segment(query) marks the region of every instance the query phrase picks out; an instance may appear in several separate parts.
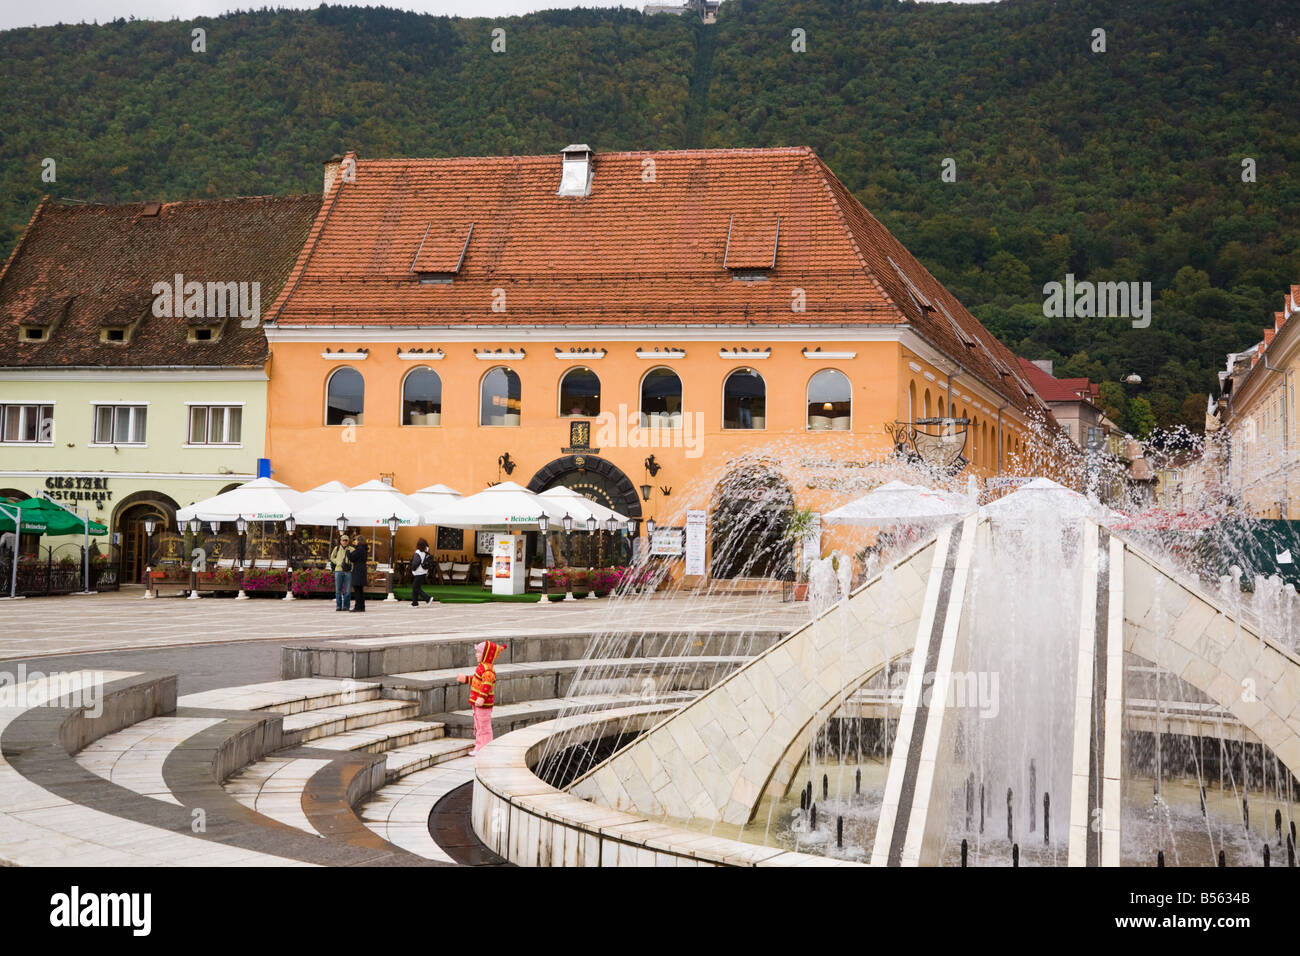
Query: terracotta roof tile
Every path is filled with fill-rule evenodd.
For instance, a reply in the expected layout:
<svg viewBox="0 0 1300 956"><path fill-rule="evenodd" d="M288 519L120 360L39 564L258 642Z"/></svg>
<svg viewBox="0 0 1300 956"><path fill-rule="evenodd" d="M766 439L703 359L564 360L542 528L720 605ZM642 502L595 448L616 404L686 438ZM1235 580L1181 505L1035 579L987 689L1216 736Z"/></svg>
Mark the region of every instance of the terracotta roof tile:
<svg viewBox="0 0 1300 956"><path fill-rule="evenodd" d="M1093 383L1086 377L1059 379L1054 377L1040 368L1028 359L1018 358L1018 362L1025 376L1038 394L1046 402L1067 402L1090 401L1099 394L1099 386Z"/></svg>
<svg viewBox="0 0 1300 956"><path fill-rule="evenodd" d="M1016 360L848 191L809 148L595 153L590 194L584 197L558 196L561 156L356 160L354 182L335 182L270 319L281 325L452 326L456 325L685 324L765 326L910 324L924 339L1023 409L1028 406ZM446 266L456 228L476 224L459 272L450 284L421 284L411 270L422 241L444 223L434 263ZM735 272L770 266L774 247L777 260L766 281L738 281ZM805 312L791 310L794 290L802 289Z"/></svg>
<svg viewBox="0 0 1300 956"><path fill-rule="evenodd" d="M153 285L182 273L186 281L259 282L263 316L281 288L321 207L322 197L314 195L163 203L156 216L145 215L146 202L114 205L60 203L43 200L0 275L0 367L118 366L220 366L257 367L264 364L268 349L262 329L227 320L221 336L212 342L188 342L188 322L183 318L160 318L152 315ZM22 341L18 329L25 324L45 323L62 309L62 318L46 341ZM100 329L129 326L139 320L128 345L101 342Z"/></svg>

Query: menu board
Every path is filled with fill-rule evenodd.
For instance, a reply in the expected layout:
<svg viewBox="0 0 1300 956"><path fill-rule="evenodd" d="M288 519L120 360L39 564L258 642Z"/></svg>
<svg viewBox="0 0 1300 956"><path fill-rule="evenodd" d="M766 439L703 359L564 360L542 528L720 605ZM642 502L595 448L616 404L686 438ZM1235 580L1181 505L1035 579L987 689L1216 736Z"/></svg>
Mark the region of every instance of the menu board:
<svg viewBox="0 0 1300 956"><path fill-rule="evenodd" d="M651 539L651 556L679 556L683 554L685 532L683 528L657 528Z"/></svg>
<svg viewBox="0 0 1300 956"><path fill-rule="evenodd" d="M704 575L706 563L706 522L707 516L705 510L689 510L686 516L685 541L685 575Z"/></svg>

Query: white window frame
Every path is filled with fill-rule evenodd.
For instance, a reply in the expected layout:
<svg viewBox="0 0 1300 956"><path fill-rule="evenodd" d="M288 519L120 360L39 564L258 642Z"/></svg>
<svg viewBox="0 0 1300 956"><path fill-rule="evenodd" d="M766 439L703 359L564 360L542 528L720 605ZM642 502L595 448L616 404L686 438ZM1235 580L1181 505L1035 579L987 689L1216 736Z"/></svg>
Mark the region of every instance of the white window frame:
<svg viewBox="0 0 1300 956"><path fill-rule="evenodd" d="M584 365L577 365L567 369L561 374L557 383L556 405L557 409L557 417L563 419L581 419L596 418L600 416L600 411L593 415L578 414L566 412L563 403L563 390L565 381L570 375L585 371L596 377L598 390L597 401L601 402L604 386L599 374L592 369Z"/></svg>
<svg viewBox="0 0 1300 956"><path fill-rule="evenodd" d="M92 426L90 447L115 447L126 446L134 448L142 448L147 447L147 411L150 404L147 400L140 402L91 402L92 414ZM140 441L98 441L98 421L100 408L114 408L113 423L113 432L116 432L117 409L125 409L130 410L130 419L129 432L134 433L135 409L145 409L145 433Z"/></svg>
<svg viewBox="0 0 1300 956"><path fill-rule="evenodd" d="M0 402L0 447L52 447L55 441L54 430L54 407L57 403L53 401L14 400ZM31 441L21 440L3 440L4 423L7 418L9 408L16 406L25 409L20 415L20 432L24 430L21 423L25 420L28 409L37 408L37 433L39 437L41 416L39 409L48 407L51 426L51 435L48 441L38 438Z"/></svg>
<svg viewBox="0 0 1300 956"><path fill-rule="evenodd" d="M208 403L196 402L186 402L186 448L242 448L242 412L245 402ZM240 439L236 441L218 441L206 440L198 443L193 440L192 427L192 417L194 408L206 408L206 420L205 435L210 434L212 413L215 410L223 410L223 434L228 436L230 421L229 409L240 409Z"/></svg>
<svg viewBox="0 0 1300 956"><path fill-rule="evenodd" d="M809 407L811 403L810 394L811 384L822 372L831 371L839 373L848 382L850 411L850 423L848 431L852 433L854 426L854 417L857 405L853 391L853 380L849 373L843 369L832 366L826 366L813 372L805 382L805 398L803 403L804 433L826 433L835 432L835 429L814 429L811 425Z"/></svg>
<svg viewBox="0 0 1300 956"><path fill-rule="evenodd" d="M678 429L682 427L681 420L687 413L686 392L685 383L681 375L677 370L665 365L658 365L644 372L637 387L638 407L638 423L640 428L651 429ZM644 408L645 394L644 390L647 379L656 372L663 370L669 372L677 378L679 386L681 406L677 414L678 418L676 424L672 424L671 413L667 413L669 417L666 423L662 418L657 422L649 422L647 413Z"/></svg>

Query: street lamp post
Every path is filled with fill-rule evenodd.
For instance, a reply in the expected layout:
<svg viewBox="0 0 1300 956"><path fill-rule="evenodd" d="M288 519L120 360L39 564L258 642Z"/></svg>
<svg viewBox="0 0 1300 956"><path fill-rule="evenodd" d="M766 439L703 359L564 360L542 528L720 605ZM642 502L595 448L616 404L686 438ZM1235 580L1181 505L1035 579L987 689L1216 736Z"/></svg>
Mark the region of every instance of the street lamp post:
<svg viewBox="0 0 1300 956"><path fill-rule="evenodd" d="M393 588L397 565L395 547L395 536L400 525L400 520L394 512L387 522L390 533L390 554L387 596L386 601L393 602L397 601Z"/></svg>
<svg viewBox="0 0 1300 956"><path fill-rule="evenodd" d="M7 599L18 599L19 597L16 593L16 587L19 552L19 547L21 540L21 530L22 512L15 506L0 503L0 514L13 521L14 529L13 546L10 552L10 592Z"/></svg>
<svg viewBox="0 0 1300 956"><path fill-rule="evenodd" d="M593 515L589 515L586 522L588 537L589 574L594 578L594 573L599 562L598 554L599 542L591 539L597 532L599 523L597 518ZM595 598L594 580L589 581L588 599Z"/></svg>
<svg viewBox="0 0 1300 956"><path fill-rule="evenodd" d="M565 601L575 600L572 590L572 549L570 537L573 527L574 519L567 511L562 520L565 536L565 550L567 559L569 563L568 569L570 573L566 573L566 592Z"/></svg>
<svg viewBox="0 0 1300 956"><path fill-rule="evenodd" d="M543 561L546 552L545 537L549 529L549 517L544 513L538 516L537 521L539 534L543 535L542 544ZM543 571L543 579L542 592L539 598L538 604L543 607L548 606L550 602L546 590L545 579L547 570L544 562Z"/></svg>
<svg viewBox="0 0 1300 956"><path fill-rule="evenodd" d="M604 530L611 536L617 533L619 526L618 520L611 514L604 523ZM591 586L588 595L589 599L595 599L597 596L597 590L595 584L595 576L597 568L593 568ZM597 564L603 567L605 539L600 540L599 557Z"/></svg>
<svg viewBox="0 0 1300 956"><path fill-rule="evenodd" d="M200 599L197 585L197 576L198 570L194 564L194 556L193 552L198 550L198 536L201 530L202 522L198 517L192 517L188 523L188 527L192 537L191 539L194 546L189 556L191 561L192 587L187 599L194 600ZM211 522L215 526L217 522Z"/></svg>
<svg viewBox="0 0 1300 956"><path fill-rule="evenodd" d="M247 520L240 514L236 520L236 526L238 537L237 560L240 576L240 587L236 599L241 600L249 599L243 587L244 565Z"/></svg>
<svg viewBox="0 0 1300 956"><path fill-rule="evenodd" d="M286 560L286 594L283 600L290 601L295 600L292 588L292 583L293 567L292 569L294 532L296 528L296 521L293 516L289 515L284 522L288 540Z"/></svg>
<svg viewBox="0 0 1300 956"><path fill-rule="evenodd" d="M144 523L146 534L146 586L145 599L151 599L156 596L153 588L152 545L152 538L156 525L156 519L151 516L145 518Z"/></svg>

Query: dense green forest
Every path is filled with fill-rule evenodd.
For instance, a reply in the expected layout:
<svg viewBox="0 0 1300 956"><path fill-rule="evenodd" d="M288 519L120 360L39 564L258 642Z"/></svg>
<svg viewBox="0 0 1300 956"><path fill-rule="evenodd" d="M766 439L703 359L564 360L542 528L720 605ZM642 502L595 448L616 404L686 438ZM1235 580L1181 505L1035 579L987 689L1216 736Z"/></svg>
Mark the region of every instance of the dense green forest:
<svg viewBox="0 0 1300 956"><path fill-rule="evenodd" d="M1249 0L1017 0L975 5L897 3L892 0L725 0L716 24L626 10L565 10L501 20L440 18L376 8L325 7L312 11L261 11L183 22L128 21L0 32L6 78L0 92L0 242L6 255L41 195L104 201L300 192L318 189L322 159L349 148L365 157L545 153L576 141L610 149L810 145L877 216L1008 345L1026 357L1056 359L1058 375L1087 375L1102 382L1113 416L1134 432L1181 422L1197 428L1225 355L1259 340L1286 288L1300 275L1300 4ZM1150 281L1156 299L1150 328L1134 329L1126 319L1043 318L1043 287L1070 272L1080 279ZM57 182L40 180L45 157L57 161ZM206 52L191 50L194 27L206 30ZM490 49L495 28L505 29L505 52ZM1244 159L1254 160L1257 181L1243 182ZM955 161L956 182L940 178L948 157ZM1096 28L1105 29L1105 52L1094 52ZM1135 371L1144 381L1136 388L1118 383Z"/></svg>

